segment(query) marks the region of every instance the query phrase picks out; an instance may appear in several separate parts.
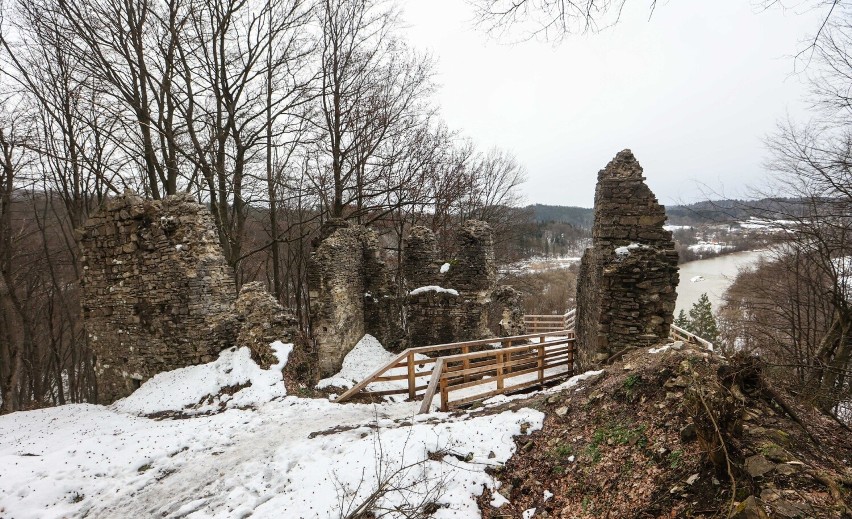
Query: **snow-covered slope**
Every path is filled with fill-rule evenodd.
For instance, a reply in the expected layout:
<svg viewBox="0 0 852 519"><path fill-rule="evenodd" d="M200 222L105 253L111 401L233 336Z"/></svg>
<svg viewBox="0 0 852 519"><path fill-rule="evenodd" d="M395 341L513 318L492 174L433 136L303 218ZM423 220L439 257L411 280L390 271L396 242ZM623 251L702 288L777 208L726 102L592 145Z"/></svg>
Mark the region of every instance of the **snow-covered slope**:
<svg viewBox="0 0 852 519"><path fill-rule="evenodd" d="M132 396L109 407L85 404L14 413L0 418L0 518L82 517L236 517L337 518L344 511L363 502L382 482L402 490L385 494L375 505L386 508L427 498L438 505L433 517L454 519L479 517L474 497L495 484L484 468L507 461L514 449L513 436L539 429L544 415L531 409L484 416L414 415L419 403L335 404L324 400L286 396L280 373L290 347L276 342L279 365L265 372L252 363L243 350L226 351L213 363L155 376ZM139 415L181 410L189 418L159 420ZM222 388L240 388L232 395L217 395Z"/></svg>

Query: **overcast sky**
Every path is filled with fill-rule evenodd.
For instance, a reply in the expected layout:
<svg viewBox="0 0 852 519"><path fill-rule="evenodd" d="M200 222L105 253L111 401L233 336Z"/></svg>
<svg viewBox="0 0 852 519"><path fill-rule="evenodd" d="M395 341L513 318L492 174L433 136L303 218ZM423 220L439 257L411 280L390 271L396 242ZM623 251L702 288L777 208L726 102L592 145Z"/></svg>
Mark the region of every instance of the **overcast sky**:
<svg viewBox="0 0 852 519"><path fill-rule="evenodd" d="M644 169L649 184L664 205L705 199L710 191L732 197L746 196L748 186L758 185L767 176L763 168L767 155L762 139L786 116L802 121L807 117L805 77L796 73L793 56L803 40L818 29L818 13L756 9L750 0L674 1L659 5L649 21L648 0L629 0L620 24L602 33L568 38L563 43L528 42L511 45L494 41L471 25L471 10L463 0L407 0L403 3L411 43L436 55L440 89L438 97L446 123L472 137L482 149L497 146L513 152L529 173L524 189L527 203L592 206L596 174L620 149L631 148Z"/></svg>

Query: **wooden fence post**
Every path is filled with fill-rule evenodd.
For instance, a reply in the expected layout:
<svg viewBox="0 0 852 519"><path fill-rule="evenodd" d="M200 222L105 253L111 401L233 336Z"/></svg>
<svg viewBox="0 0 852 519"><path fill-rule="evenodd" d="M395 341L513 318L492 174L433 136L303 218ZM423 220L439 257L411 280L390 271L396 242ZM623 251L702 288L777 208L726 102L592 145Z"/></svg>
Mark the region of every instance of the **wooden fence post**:
<svg viewBox="0 0 852 519"><path fill-rule="evenodd" d="M407 358L408 379L408 383L409 399L413 401L416 397L416 380L414 366L414 353L409 351Z"/></svg>
<svg viewBox="0 0 852 519"><path fill-rule="evenodd" d="M470 360L466 358L463 361L463 370L465 370L463 377L463 382L468 382L470 379L470 375L465 371L468 370L470 366ZM462 354L469 354L469 346L462 346Z"/></svg>
<svg viewBox="0 0 852 519"><path fill-rule="evenodd" d="M448 396L447 384L447 380L443 373L441 374L440 383L441 403L440 410L443 412L447 412L449 407Z"/></svg>
<svg viewBox="0 0 852 519"><path fill-rule="evenodd" d="M503 372L504 366L503 367L504 358L504 354L501 352L497 352L497 389L501 391L504 387L503 376Z"/></svg>
<svg viewBox="0 0 852 519"><path fill-rule="evenodd" d="M569 343L568 358L568 362L571 375L575 374L574 373L574 360L575 346L576 342L573 338Z"/></svg>
<svg viewBox="0 0 852 519"><path fill-rule="evenodd" d="M435 393L439 386L439 384L444 368L444 358L438 358L433 368L433 372L426 390L424 394L419 414L427 413L431 411L431 404Z"/></svg>
<svg viewBox="0 0 852 519"><path fill-rule="evenodd" d="M545 347L543 343L538 344L538 375L539 383L542 384L544 380L544 367L545 351Z"/></svg>

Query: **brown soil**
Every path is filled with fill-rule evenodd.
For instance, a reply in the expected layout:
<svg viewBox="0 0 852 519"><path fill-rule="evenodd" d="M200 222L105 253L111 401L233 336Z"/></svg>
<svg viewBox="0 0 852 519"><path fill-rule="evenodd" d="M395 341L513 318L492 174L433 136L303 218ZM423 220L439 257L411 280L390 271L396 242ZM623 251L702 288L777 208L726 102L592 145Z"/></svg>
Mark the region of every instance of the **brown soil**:
<svg viewBox="0 0 852 519"><path fill-rule="evenodd" d="M503 482L500 491L510 502L498 509L490 507L491 495L487 490L479 500L483 518L521 518L524 511L536 507L535 518L618 518L729 517L737 504L736 517L780 517L849 518L852 507L852 432L832 419L796 403L791 396L776 391L762 379L759 362L752 358L725 359L687 344L681 349L651 355L645 349L633 352L607 368L601 376L560 393L512 403L512 407L531 406L547 413L543 429L529 436L517 437L518 451L495 475ZM554 495L545 500L545 490Z"/></svg>

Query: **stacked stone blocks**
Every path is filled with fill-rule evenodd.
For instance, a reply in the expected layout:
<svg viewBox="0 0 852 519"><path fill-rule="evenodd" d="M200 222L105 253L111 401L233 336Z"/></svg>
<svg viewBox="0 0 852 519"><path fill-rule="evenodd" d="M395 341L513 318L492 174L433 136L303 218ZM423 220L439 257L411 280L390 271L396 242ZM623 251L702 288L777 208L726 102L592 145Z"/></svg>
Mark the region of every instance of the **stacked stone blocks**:
<svg viewBox="0 0 852 519"><path fill-rule="evenodd" d="M160 372L213 360L220 351L234 344L237 332L237 321L233 308L236 290L232 270L224 259L213 222L208 211L189 196L179 195L156 201L146 201L130 193L107 200L102 208L90 218L78 235L82 251L83 281L83 315L91 346L95 354L99 402L110 402L130 393L145 380Z"/></svg>
<svg viewBox="0 0 852 519"><path fill-rule="evenodd" d="M679 280L677 263L678 258L670 232L662 228L666 220L665 210L644 182L643 171L630 150L623 150L599 173L596 190L593 230L593 246L584 253L578 277L578 310L577 329L579 362L583 369L602 363L626 348L654 344L668 337L677 295L675 289Z"/></svg>

